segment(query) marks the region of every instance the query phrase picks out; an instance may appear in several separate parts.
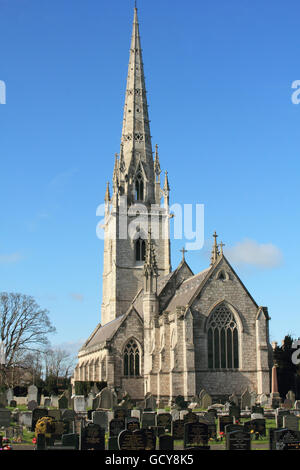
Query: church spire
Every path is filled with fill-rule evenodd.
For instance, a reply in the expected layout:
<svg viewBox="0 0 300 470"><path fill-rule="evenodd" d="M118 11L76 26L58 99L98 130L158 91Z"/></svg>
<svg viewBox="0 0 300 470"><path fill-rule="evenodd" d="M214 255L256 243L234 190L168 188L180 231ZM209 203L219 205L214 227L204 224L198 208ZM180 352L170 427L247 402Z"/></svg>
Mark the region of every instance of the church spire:
<svg viewBox="0 0 300 470"><path fill-rule="evenodd" d="M126 92L121 143L125 167L125 173L134 186L134 180L137 170L142 167L146 176L147 184L146 199L150 202L154 202L154 170L152 149L148 110L142 53L137 12L137 8L135 6L128 71Z"/></svg>
<svg viewBox="0 0 300 470"><path fill-rule="evenodd" d="M217 240L218 236L216 232L216 230L213 235L214 239L214 243L212 251L211 260L211 265L215 264L218 259L219 255L220 255L219 248L218 243L217 245Z"/></svg>

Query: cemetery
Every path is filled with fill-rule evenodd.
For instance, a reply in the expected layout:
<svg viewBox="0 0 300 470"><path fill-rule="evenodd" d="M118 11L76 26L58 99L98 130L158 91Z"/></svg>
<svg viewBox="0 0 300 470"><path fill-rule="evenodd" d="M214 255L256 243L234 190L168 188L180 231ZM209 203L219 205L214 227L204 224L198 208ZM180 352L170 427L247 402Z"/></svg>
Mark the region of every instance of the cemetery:
<svg viewBox="0 0 300 470"><path fill-rule="evenodd" d="M2 392L0 402L0 448L8 450L54 451L65 450L82 451L86 450L105 451L165 451L169 452L181 450L193 451L204 450L212 451L221 450L229 451L282 450L300 450L300 432L299 428L300 410L299 402L290 390L286 396L290 397L278 407L272 405L272 400L266 401L264 397L254 395L245 390L241 397L232 395L223 403L213 403L213 399L204 390L189 403L178 397L170 407L159 408L154 397L148 393L143 402L135 403L127 394L126 399L118 399L115 392L107 387L98 392L96 388L86 396L82 395L71 395L66 391L62 396L48 397L38 396L38 388L31 384L22 405L18 405L12 389Z"/></svg>

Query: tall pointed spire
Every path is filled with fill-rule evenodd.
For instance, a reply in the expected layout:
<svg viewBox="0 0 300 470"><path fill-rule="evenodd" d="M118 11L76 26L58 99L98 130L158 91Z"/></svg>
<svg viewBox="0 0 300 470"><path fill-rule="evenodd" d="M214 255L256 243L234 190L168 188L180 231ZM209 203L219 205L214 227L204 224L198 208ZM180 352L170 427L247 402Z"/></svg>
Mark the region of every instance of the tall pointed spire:
<svg viewBox="0 0 300 470"><path fill-rule="evenodd" d="M129 61L126 92L121 143L127 175L129 180L134 177L139 163L142 165L149 183L147 194L149 201L154 199L154 170L152 148L149 121L144 72L137 9L135 7Z"/></svg>
<svg viewBox="0 0 300 470"><path fill-rule="evenodd" d="M218 259L220 253L219 251L219 247L217 243L217 240L218 236L216 232L216 230L213 235L214 239L214 243L212 251L211 260L211 265L213 265Z"/></svg>

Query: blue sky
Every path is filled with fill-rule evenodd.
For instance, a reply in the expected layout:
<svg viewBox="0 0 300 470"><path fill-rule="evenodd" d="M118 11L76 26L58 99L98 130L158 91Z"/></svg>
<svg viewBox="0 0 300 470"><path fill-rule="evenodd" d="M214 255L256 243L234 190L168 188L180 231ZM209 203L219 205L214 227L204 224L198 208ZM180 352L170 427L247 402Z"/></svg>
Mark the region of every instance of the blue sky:
<svg viewBox="0 0 300 470"><path fill-rule="evenodd" d="M159 144L161 167L168 170L171 189L171 203L205 204L205 244L202 250L187 253L187 260L195 273L208 266L212 235L215 229L225 244L225 253L259 305L268 306L271 319L270 328L271 340L280 341L287 332L300 337L299 294L299 180L300 106L292 103L292 82L300 78L299 2L295 0L278 0L152 1L138 0L139 15L153 142ZM106 181L111 179L115 152L119 151L134 2L119 0L107 2L96 0L0 0L0 79L6 83L6 105L0 105L1 208L0 261L1 290L20 292L34 296L42 307L47 308L58 333L50 338L53 344L73 348L88 337L100 319L103 242L96 237L96 207L103 202ZM172 263L175 268L181 257L182 239L172 243Z"/></svg>

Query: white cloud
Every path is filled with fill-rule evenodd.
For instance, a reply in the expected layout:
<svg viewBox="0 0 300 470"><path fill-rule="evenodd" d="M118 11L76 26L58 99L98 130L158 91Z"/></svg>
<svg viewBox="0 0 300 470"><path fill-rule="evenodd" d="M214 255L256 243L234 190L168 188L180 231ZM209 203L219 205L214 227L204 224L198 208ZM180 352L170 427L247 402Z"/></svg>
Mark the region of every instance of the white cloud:
<svg viewBox="0 0 300 470"><path fill-rule="evenodd" d="M232 263L238 265L250 265L262 268L274 268L280 266L283 260L282 253L278 247L271 243L262 244L250 239L246 239L238 243L233 247L223 250L225 254Z"/></svg>
<svg viewBox="0 0 300 470"><path fill-rule="evenodd" d="M18 252L14 252L16 253L6 254L0 254L0 264L10 264L15 263L21 260L22 258L21 254Z"/></svg>

